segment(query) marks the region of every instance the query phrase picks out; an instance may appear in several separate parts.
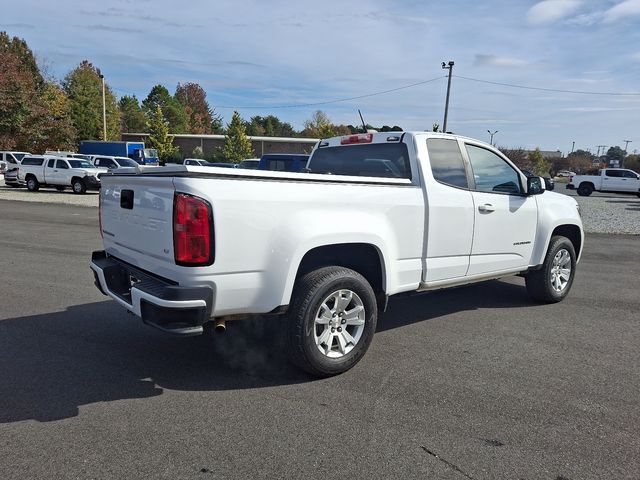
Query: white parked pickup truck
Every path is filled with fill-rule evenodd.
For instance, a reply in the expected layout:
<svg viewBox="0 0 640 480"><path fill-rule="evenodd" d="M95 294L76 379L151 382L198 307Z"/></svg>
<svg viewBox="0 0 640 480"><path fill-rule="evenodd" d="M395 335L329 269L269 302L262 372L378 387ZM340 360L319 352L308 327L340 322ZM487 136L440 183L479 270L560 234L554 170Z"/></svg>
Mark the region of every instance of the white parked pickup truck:
<svg viewBox="0 0 640 480"><path fill-rule="evenodd" d="M18 180L26 185L29 191L37 191L41 187L52 186L61 191L70 186L75 194L84 194L87 189L100 189L100 183L99 177L105 171L96 168L87 160L72 158L65 158L45 155L41 156L28 155L23 158L18 173Z"/></svg>
<svg viewBox="0 0 640 480"><path fill-rule="evenodd" d="M337 374L351 368L366 352L376 328L377 317L389 296L405 292L427 291L514 275L524 275L528 292L539 302L559 302L569 293L584 244L583 228L575 199L545 190L541 177L526 178L500 151L485 143L448 134L395 132L352 135L318 142L303 173L178 166L109 173L102 177L100 217L104 251L94 252L90 265L98 288L148 324L181 335L199 334L211 326L224 330L225 322L256 314L285 314L288 349L293 362L318 377Z"/></svg>
<svg viewBox="0 0 640 480"><path fill-rule="evenodd" d="M579 196L589 196L595 191L606 192L629 193L635 194L640 198L640 175L634 171L626 169L616 168L599 169L598 175L577 175L570 177L570 180L566 187L568 189L576 189Z"/></svg>

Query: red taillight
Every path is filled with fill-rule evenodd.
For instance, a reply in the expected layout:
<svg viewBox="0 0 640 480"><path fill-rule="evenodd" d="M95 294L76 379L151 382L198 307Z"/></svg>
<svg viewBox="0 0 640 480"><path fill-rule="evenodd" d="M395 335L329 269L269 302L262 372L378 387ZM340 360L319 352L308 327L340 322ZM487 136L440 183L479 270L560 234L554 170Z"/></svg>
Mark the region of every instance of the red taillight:
<svg viewBox="0 0 640 480"><path fill-rule="evenodd" d="M341 145L355 144L364 143L371 143L373 139L373 134L369 133L364 134L358 134L346 136L341 137L340 141Z"/></svg>
<svg viewBox="0 0 640 480"><path fill-rule="evenodd" d="M174 198L174 215L173 219L174 251L175 260L178 265L192 266L209 265L213 263L213 233L212 212L210 204L204 200L190 195L178 193Z"/></svg>

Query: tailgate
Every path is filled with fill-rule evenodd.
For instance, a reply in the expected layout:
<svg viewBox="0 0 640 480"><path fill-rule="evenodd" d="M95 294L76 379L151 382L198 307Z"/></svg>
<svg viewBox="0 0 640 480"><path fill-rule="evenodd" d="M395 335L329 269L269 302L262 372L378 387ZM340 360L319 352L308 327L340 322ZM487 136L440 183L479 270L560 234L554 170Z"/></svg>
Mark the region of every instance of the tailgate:
<svg viewBox="0 0 640 480"><path fill-rule="evenodd" d="M108 253L137 266L149 269L158 264L174 263L172 221L173 223L173 207L174 187L172 177L137 175L133 176L103 175L100 194L101 208L101 222L105 249Z"/></svg>

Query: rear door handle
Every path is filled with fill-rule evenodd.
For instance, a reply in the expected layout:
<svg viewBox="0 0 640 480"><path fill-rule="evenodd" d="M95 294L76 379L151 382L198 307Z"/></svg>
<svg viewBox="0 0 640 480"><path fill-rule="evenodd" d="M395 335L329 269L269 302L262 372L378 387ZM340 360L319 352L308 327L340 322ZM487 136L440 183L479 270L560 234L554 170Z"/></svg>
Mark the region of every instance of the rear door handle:
<svg viewBox="0 0 640 480"><path fill-rule="evenodd" d="M478 210L481 212L487 212L485 213L494 212L495 210L495 208L490 204L479 205Z"/></svg>

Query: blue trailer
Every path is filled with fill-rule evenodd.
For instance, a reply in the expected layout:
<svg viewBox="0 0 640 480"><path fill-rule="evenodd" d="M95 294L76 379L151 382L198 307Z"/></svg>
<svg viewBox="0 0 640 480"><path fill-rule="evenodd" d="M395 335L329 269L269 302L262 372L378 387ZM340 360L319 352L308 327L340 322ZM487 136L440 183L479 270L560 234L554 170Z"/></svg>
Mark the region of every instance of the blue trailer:
<svg viewBox="0 0 640 480"><path fill-rule="evenodd" d="M157 149L145 148L145 144L141 142L109 141L100 141L86 140L80 142L80 153L91 155L99 155L112 156L129 157L141 165L159 165Z"/></svg>

